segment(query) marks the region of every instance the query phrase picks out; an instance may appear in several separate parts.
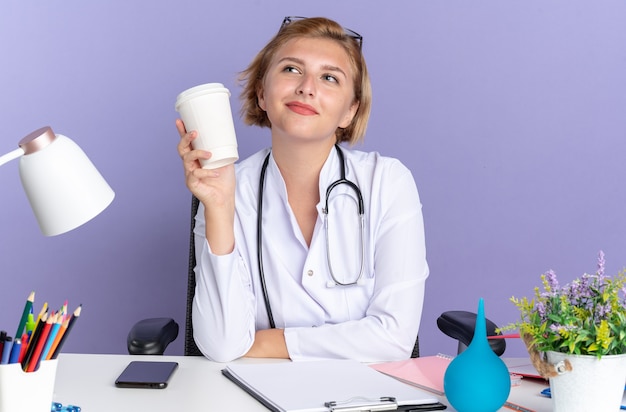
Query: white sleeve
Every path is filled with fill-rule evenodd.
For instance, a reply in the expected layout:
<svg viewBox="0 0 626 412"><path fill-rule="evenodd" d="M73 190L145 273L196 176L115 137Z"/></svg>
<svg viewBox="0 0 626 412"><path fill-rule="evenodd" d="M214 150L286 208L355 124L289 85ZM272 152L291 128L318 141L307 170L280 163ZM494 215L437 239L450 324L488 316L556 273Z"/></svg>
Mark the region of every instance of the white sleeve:
<svg viewBox="0 0 626 412"><path fill-rule="evenodd" d="M374 253L375 279L375 290L364 318L332 325L328 324L316 327L285 328L285 336L290 357L294 360L317 358L350 358L365 362L402 359L408 358L413 348L419 327L423 305L425 284L429 271L426 260L425 239L421 204L415 183L410 171L399 162L392 162L391 166L380 180L372 185L370 195L375 199L369 202L371 214L377 221L369 222L373 226L375 249Z"/></svg>
<svg viewBox="0 0 626 412"><path fill-rule="evenodd" d="M192 309L192 319L195 341L201 352L209 359L220 362L227 362L243 356L250 348L254 340L255 324L254 298L251 291L249 273L235 246L233 253L221 256L213 255L205 236L204 207L200 204L194 229L196 258L196 286Z"/></svg>

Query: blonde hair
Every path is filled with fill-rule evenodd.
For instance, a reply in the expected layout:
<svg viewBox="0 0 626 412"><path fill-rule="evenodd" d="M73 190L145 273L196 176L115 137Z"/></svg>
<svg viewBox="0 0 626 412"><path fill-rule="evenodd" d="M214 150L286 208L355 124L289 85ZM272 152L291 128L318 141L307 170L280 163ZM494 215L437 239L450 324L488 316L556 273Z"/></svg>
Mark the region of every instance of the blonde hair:
<svg viewBox="0 0 626 412"><path fill-rule="evenodd" d="M359 106L350 124L345 128L337 128L336 135L337 143L344 142L354 144L361 140L365 134L370 113L372 96L370 80L365 61L361 51L361 44L340 25L334 21L326 18L318 17L294 20L285 20L288 24L284 23L280 30L255 57L247 68L240 75L239 79L243 86L243 90L240 96L243 102L241 111L244 122L249 125L254 125L271 128L271 123L266 112L259 107L258 96L263 90L263 82L268 69L275 54L285 43L296 38L318 38L335 40L345 50L353 67L354 100Z"/></svg>

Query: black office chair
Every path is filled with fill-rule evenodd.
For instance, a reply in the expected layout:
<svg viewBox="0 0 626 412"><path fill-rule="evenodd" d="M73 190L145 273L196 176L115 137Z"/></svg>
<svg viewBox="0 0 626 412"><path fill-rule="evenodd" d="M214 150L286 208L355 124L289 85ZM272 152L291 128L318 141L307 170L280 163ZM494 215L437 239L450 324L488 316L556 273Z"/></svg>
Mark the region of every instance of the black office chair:
<svg viewBox="0 0 626 412"><path fill-rule="evenodd" d="M192 196L191 209L189 248L188 270L187 291L187 298L185 324L185 329L184 354L187 356L203 356L196 344L193 336L192 313L192 303L195 293L196 282L194 269L196 265L195 250L195 239L194 235L195 219L199 204L199 200L194 196Z"/></svg>
<svg viewBox="0 0 626 412"><path fill-rule="evenodd" d="M440 330L454 339L458 340L457 353L463 352L468 346L473 338L477 315L476 313L464 311L448 311L443 313L437 320L437 324ZM493 351L499 356L503 354L506 348L506 344L505 339L489 339L489 343ZM491 336L496 335L497 325L490 320L486 318L486 328L487 336Z"/></svg>
<svg viewBox="0 0 626 412"><path fill-rule="evenodd" d="M179 330L178 324L172 318L152 318L139 321L131 328L127 338L127 349L130 354L141 355L162 355L169 344L177 338ZM184 337L184 356L203 356L193 338L192 311L192 303L195 292L195 274L194 269L196 265L194 228L195 224L195 217L200 203L196 197L192 195L190 226L186 313ZM459 340L459 352L470 343L473 336L476 315L469 312L451 311L441 315L437 322L442 331L452 337ZM504 339L490 340L490 342L496 353L500 355L504 352L505 344ZM417 336L411 355L412 358L419 357L419 336ZM494 334L496 326L488 319L488 334Z"/></svg>
<svg viewBox="0 0 626 412"><path fill-rule="evenodd" d="M151 318L139 321L132 327L128 335L127 342L127 346L129 354L146 355L162 355L169 344L177 338L179 329L178 325L172 318ZM195 242L194 238L195 216L198 210L199 202L195 196L192 196L191 207L189 246L188 274L187 281L187 294L186 315L184 337L184 356L203 356L198 348L193 337L193 326L191 321L192 315L192 302L195 292L195 274L194 269L196 264L195 253Z"/></svg>

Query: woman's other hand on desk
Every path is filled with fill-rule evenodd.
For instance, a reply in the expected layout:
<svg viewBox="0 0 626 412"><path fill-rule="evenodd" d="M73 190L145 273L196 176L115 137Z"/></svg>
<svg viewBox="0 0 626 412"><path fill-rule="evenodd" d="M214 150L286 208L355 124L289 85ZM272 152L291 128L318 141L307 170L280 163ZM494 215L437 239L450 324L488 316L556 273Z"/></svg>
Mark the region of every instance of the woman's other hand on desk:
<svg viewBox="0 0 626 412"><path fill-rule="evenodd" d="M286 344L283 329L267 329L265 330L258 330L255 335L255 340L250 350L246 353L245 357L260 358L276 358L289 359L289 355Z"/></svg>

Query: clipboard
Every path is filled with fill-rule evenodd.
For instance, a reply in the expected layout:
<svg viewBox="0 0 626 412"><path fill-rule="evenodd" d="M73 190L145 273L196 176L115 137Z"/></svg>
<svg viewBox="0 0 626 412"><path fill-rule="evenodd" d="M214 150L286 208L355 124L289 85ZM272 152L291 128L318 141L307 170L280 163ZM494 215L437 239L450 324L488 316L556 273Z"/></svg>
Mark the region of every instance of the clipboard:
<svg viewBox="0 0 626 412"><path fill-rule="evenodd" d="M446 406L438 401L433 395L378 372L364 364L350 360L321 360L319 361L285 362L261 364L232 363L222 370L222 374L240 387L270 410L277 412L336 412L406 410L417 411L444 410Z"/></svg>

